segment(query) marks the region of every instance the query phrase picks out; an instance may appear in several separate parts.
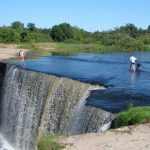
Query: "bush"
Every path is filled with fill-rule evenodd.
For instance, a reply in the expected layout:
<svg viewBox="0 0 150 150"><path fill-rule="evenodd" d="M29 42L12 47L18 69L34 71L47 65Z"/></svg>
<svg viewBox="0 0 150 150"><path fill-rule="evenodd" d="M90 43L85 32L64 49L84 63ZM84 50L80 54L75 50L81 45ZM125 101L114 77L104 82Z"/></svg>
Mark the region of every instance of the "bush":
<svg viewBox="0 0 150 150"><path fill-rule="evenodd" d="M19 42L19 37L18 33L13 30L8 28L3 28L5 29L0 29L0 43L15 43Z"/></svg>
<svg viewBox="0 0 150 150"><path fill-rule="evenodd" d="M41 135L40 139L39 137L38 146L38 150L60 150L65 147L57 142L57 137L56 136L51 134L46 134L48 135Z"/></svg>
<svg viewBox="0 0 150 150"><path fill-rule="evenodd" d="M148 107L137 107L131 108L124 112L119 113L115 119L112 126L115 128L121 127L125 126L138 124L150 122L150 107L146 106Z"/></svg>

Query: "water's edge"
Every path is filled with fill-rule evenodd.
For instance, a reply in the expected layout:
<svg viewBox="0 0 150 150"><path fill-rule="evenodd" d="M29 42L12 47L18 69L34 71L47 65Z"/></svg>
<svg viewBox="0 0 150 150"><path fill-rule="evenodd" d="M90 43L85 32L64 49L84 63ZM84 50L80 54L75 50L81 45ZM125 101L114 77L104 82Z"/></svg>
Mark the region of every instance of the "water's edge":
<svg viewBox="0 0 150 150"><path fill-rule="evenodd" d="M86 106L86 99L89 95L92 90L97 89L104 88L98 85L93 85L77 81L67 78L59 77L52 75L24 69L16 67L17 66L1 63L0 64L0 112L1 134L7 138L10 143L12 143L15 149L24 150L35 150L36 148L38 137L40 134L49 132L53 133L68 134L80 134L90 132L97 132L106 130L109 128L110 122L114 119L114 114L92 106Z"/></svg>

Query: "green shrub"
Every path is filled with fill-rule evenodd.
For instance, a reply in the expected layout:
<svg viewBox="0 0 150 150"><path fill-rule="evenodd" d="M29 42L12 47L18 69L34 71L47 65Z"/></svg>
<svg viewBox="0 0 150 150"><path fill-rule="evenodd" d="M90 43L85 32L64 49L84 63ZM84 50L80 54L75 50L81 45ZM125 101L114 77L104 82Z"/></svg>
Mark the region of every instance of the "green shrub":
<svg viewBox="0 0 150 150"><path fill-rule="evenodd" d="M63 146L65 145L61 145L61 144L57 142L57 137L55 135L49 134L45 134L47 135L41 135L38 142L38 150L60 150L65 147Z"/></svg>
<svg viewBox="0 0 150 150"><path fill-rule="evenodd" d="M144 50L145 50L149 51L150 49L150 45L144 45Z"/></svg>
<svg viewBox="0 0 150 150"><path fill-rule="evenodd" d="M150 121L150 107L146 106L148 107L137 107L129 108L127 111L119 113L115 119L113 123L113 127L116 128L124 126L133 125L137 124L146 123Z"/></svg>

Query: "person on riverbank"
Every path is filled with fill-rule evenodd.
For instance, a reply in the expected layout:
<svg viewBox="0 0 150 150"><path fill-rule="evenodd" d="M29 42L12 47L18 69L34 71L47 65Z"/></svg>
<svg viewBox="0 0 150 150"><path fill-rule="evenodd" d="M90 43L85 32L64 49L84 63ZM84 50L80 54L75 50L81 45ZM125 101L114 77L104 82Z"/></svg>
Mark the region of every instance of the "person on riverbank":
<svg viewBox="0 0 150 150"><path fill-rule="evenodd" d="M25 60L24 62L25 55L23 50L20 50L19 55L20 62L21 66L24 65L25 65Z"/></svg>

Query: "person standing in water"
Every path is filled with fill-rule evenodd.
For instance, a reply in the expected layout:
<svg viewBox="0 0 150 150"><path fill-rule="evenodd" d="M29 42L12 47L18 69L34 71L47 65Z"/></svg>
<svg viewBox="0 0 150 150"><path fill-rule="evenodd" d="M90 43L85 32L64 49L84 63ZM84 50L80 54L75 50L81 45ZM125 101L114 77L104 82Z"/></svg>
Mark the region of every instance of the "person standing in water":
<svg viewBox="0 0 150 150"><path fill-rule="evenodd" d="M20 50L19 55L20 63L21 65L25 65L25 60L24 62L25 55L23 50Z"/></svg>
<svg viewBox="0 0 150 150"><path fill-rule="evenodd" d="M137 60L137 58L132 55L131 54L130 60L132 64L135 64Z"/></svg>
<svg viewBox="0 0 150 150"><path fill-rule="evenodd" d="M131 63L130 69L131 71L135 71L136 69L136 64L135 64L137 60L137 58L132 55L131 55L130 59Z"/></svg>

